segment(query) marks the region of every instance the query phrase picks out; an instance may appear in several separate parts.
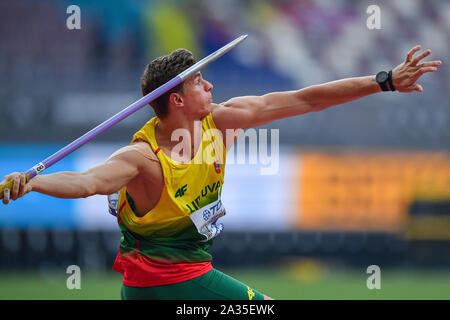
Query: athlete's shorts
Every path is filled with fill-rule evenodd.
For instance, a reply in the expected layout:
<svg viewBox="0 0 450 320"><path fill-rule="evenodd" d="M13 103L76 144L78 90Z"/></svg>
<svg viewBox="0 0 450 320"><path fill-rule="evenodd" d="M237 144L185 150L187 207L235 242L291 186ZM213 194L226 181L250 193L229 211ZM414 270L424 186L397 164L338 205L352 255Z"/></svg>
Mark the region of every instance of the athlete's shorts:
<svg viewBox="0 0 450 320"><path fill-rule="evenodd" d="M201 276L183 282L167 285L148 287L133 287L122 285L121 294L122 300L264 300L264 295L233 278L213 268L212 270Z"/></svg>

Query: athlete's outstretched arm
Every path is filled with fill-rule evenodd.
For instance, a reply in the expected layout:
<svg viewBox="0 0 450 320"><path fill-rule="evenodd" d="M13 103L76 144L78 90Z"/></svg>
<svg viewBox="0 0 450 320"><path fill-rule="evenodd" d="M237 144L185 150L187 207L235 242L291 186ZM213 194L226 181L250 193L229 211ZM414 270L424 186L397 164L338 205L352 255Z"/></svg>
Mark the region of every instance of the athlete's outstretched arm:
<svg viewBox="0 0 450 320"><path fill-rule="evenodd" d="M1 185L13 178L14 182L11 192L5 192L3 203L8 204L10 199L15 200L23 196L30 191L34 191L55 197L71 199L78 198L84 198L96 194L102 194L104 195L114 193L133 179L138 175L141 167L142 157L139 153L132 149L132 146L127 146L114 153L105 163L82 172L69 172L69 171L37 176L25 184L25 174L17 172L7 175L0 184Z"/></svg>
<svg viewBox="0 0 450 320"><path fill-rule="evenodd" d="M259 126L279 119L323 110L329 107L352 101L382 91L375 79L375 75L370 76L349 78L308 87L294 91L270 93L262 96L249 96L233 98L222 104L226 107L217 107L213 109L213 117L218 128L222 130L230 128L246 128ZM416 46L407 54L406 59L402 63L392 70L392 76L393 84L397 91L402 92L423 91L423 87L415 82L425 73L437 71L437 67L441 65L441 61L434 61L418 63L432 52L428 49L414 58L413 55L420 50L420 46Z"/></svg>

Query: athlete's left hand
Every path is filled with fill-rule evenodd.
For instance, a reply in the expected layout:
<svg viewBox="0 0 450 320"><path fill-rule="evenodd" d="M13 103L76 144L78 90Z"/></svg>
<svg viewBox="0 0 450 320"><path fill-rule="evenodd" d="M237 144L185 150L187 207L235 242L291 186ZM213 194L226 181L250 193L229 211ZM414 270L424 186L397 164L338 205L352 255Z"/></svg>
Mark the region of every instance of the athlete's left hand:
<svg viewBox="0 0 450 320"><path fill-rule="evenodd" d="M410 50L406 57L405 61L396 67L392 71L392 76L393 84L396 90L400 92L409 92L416 91L423 92L423 88L420 84L416 84L416 81L424 74L429 72L433 72L437 71L437 67L443 63L439 60L419 63L423 59L431 54L431 50L428 49L413 59L413 55L421 49L420 44Z"/></svg>

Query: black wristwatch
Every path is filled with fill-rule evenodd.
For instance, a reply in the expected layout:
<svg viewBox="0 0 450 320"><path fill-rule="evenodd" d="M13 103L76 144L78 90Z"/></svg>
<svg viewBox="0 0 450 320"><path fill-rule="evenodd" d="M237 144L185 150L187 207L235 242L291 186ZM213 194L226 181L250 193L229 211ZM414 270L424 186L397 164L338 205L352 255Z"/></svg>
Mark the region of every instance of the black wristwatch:
<svg viewBox="0 0 450 320"><path fill-rule="evenodd" d="M384 71L380 71L376 76L376 80L377 82L380 86L382 90L383 91L387 91L392 90L390 91L395 91L395 89L393 85L392 76L392 70L388 72ZM388 84L389 82L389 86L388 88Z"/></svg>
<svg viewBox="0 0 450 320"><path fill-rule="evenodd" d="M376 81L379 85L381 87L382 91L389 91L387 84L389 75L388 72L384 71L380 71L376 76Z"/></svg>
<svg viewBox="0 0 450 320"><path fill-rule="evenodd" d="M388 79L389 85L391 89L391 91L395 91L396 90L393 84L392 74L392 70L390 70L388 74Z"/></svg>

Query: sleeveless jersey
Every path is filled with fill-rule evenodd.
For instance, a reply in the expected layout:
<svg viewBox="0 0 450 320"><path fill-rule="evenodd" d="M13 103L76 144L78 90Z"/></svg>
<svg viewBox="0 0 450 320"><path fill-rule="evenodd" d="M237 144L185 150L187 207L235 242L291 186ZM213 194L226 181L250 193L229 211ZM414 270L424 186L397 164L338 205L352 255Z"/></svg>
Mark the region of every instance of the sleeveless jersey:
<svg viewBox="0 0 450 320"><path fill-rule="evenodd" d="M139 287L163 285L189 280L212 270L211 256L207 251L216 236L223 230L223 225L216 221L226 213L220 198L224 177L226 150L220 132L216 128L211 113L202 120L202 141L190 163L182 163L172 159L159 148L155 138L155 128L159 121L157 117L151 118L133 137L131 144L137 140L147 141L158 158L164 175L164 185L159 201L154 208L141 217L137 215L133 199L124 186L119 192L117 219L122 234L119 251L113 269L124 275L123 285Z"/></svg>

